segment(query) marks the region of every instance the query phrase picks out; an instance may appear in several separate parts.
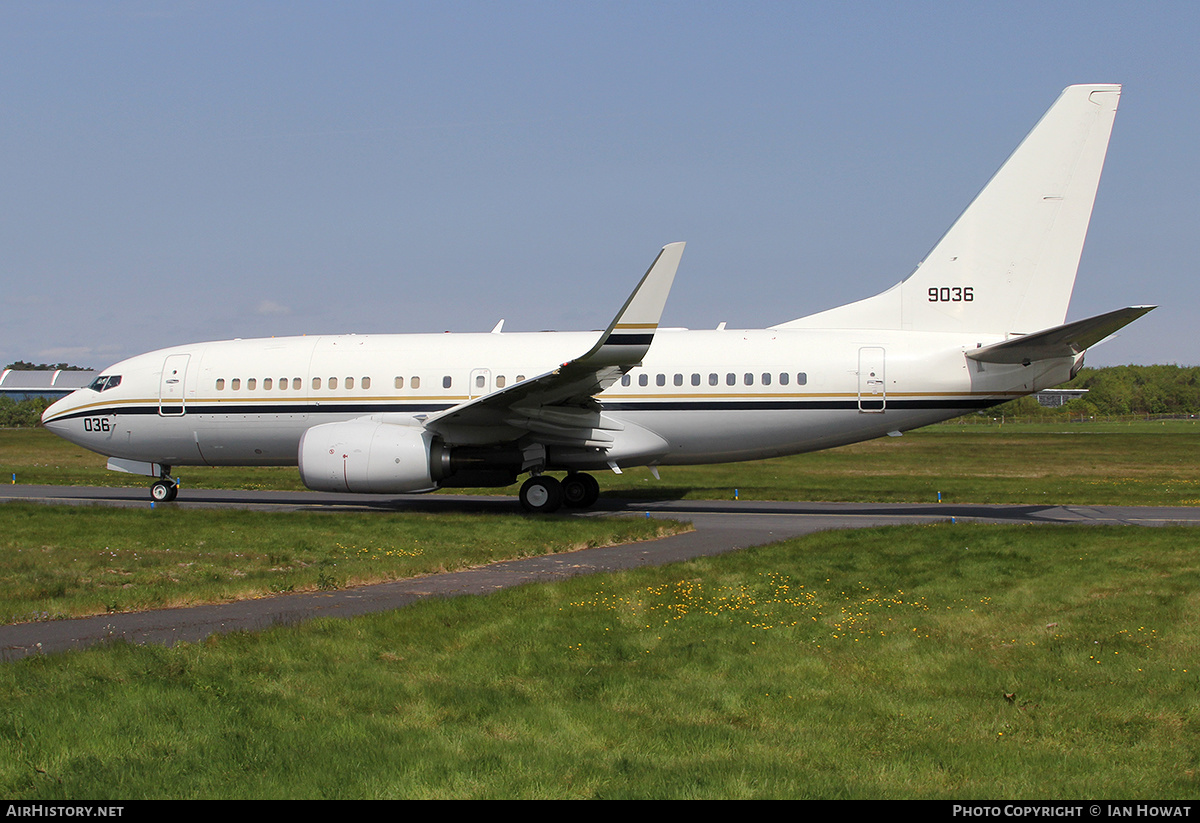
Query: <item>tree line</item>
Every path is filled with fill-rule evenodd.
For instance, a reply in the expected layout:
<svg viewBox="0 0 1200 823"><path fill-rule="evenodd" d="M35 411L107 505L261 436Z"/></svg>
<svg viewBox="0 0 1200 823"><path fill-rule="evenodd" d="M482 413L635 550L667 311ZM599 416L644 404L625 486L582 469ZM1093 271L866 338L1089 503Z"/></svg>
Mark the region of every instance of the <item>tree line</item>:
<svg viewBox="0 0 1200 823"><path fill-rule="evenodd" d="M93 370L88 367L81 367L65 363L49 364L35 364L31 362L18 360L4 367L5 371L9 369L21 371L51 371L55 370L74 371L86 371Z"/></svg>
<svg viewBox="0 0 1200 823"><path fill-rule="evenodd" d="M1055 408L1042 407L1033 397L1026 397L983 411L985 415L1024 418L1051 419L1163 415L1187 415L1200 414L1200 367L1183 367L1175 365L1127 365L1099 368L1082 368L1074 380L1058 388L1089 390L1087 394Z"/></svg>
<svg viewBox="0 0 1200 823"><path fill-rule="evenodd" d="M30 427L40 425L41 413L54 401L44 398L32 398L20 401L16 401L5 395L0 395L0 427L6 428L15 427Z"/></svg>

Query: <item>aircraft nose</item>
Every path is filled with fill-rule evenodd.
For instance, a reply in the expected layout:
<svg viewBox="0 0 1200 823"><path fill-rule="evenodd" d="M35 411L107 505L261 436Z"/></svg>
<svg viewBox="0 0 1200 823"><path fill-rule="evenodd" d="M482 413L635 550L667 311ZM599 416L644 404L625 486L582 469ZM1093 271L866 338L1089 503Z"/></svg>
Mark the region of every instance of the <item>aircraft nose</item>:
<svg viewBox="0 0 1200 823"><path fill-rule="evenodd" d="M65 422L59 419L67 411L73 407L72 399L76 393L73 393L59 399L46 408L41 417L41 422L44 427L57 434L61 434L65 429Z"/></svg>

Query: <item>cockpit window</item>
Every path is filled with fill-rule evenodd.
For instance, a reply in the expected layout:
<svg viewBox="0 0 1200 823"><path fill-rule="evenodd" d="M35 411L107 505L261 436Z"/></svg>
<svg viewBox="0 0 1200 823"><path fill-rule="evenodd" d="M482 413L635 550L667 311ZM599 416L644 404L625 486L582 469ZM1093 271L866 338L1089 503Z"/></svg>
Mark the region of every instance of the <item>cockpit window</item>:
<svg viewBox="0 0 1200 823"><path fill-rule="evenodd" d="M119 385L122 379L120 375L103 375L96 378L87 388L99 392L114 388Z"/></svg>

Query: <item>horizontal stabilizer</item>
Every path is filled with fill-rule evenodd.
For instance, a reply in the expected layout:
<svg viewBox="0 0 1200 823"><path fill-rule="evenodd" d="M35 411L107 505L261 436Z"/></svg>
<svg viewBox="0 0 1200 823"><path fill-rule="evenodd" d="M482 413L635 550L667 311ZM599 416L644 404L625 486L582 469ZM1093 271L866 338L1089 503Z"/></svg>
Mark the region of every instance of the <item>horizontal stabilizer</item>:
<svg viewBox="0 0 1200 823"><path fill-rule="evenodd" d="M966 357L981 362L1003 364L1020 364L1027 365L1033 361L1074 356L1079 354L1155 308L1155 306L1137 306L1120 309L1097 316L1018 337L968 352Z"/></svg>

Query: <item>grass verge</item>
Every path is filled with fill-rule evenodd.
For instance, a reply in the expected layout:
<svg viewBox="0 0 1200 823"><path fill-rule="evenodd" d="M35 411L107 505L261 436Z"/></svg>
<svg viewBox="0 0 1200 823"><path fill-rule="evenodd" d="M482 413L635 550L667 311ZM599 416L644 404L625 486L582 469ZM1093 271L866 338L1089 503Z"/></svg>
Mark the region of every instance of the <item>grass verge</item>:
<svg viewBox="0 0 1200 823"><path fill-rule="evenodd" d="M395 612L346 621L325 620L171 648L116 646L0 666L0 793L9 798L460 798L464 797L1191 798L1200 793L1197 654L1200 649L1200 581L1194 529L941 526L825 533L717 558L510 590L488 597L426 602Z"/></svg>
<svg viewBox="0 0 1200 823"><path fill-rule="evenodd" d="M340 588L471 567L508 559L649 539L687 529L682 524L635 518L532 518L514 515L499 516L356 513L269 513L234 510L198 510L164 506L153 509L59 506L11 503L0 505L0 578L5 582L0 601L0 622L15 622L236 600L295 591Z"/></svg>

